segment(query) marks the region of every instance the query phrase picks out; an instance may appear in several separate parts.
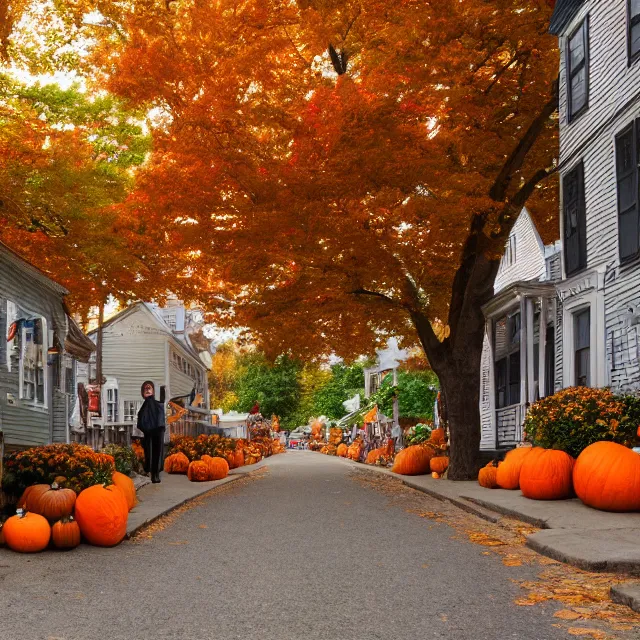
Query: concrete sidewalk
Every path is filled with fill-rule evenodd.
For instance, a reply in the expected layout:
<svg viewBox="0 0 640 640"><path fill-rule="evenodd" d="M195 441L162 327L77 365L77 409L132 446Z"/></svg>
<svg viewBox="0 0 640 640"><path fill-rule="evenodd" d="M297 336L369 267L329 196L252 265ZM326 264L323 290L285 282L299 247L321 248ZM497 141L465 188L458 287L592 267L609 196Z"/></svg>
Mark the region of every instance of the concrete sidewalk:
<svg viewBox="0 0 640 640"><path fill-rule="evenodd" d="M456 482L424 476L401 476L385 469L340 458L343 463L396 477L406 485L426 493L436 498L449 501L457 506L482 518L495 522L506 516L529 523L542 529L528 537L526 545L542 554L586 570L640 574L640 513L610 513L588 508L577 499L558 501L536 501L525 498L520 491L508 491L500 489L485 489L476 482ZM627 595L640 609L640 593L635 590L631 596Z"/></svg>
<svg viewBox="0 0 640 640"><path fill-rule="evenodd" d="M268 463L269 457L255 464L231 470L226 478L217 481L205 482L190 482L186 475L161 473L161 483L155 484L147 483L138 490L137 494L139 503L129 514L126 538L130 538L143 528L162 516L170 512L191 500L214 489L244 477Z"/></svg>

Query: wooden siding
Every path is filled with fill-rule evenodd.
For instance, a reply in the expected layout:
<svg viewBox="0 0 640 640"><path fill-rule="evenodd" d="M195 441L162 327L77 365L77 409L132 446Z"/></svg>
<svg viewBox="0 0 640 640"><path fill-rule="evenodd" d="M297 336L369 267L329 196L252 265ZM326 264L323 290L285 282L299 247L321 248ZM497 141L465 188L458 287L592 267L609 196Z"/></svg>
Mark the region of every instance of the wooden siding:
<svg viewBox="0 0 640 640"><path fill-rule="evenodd" d="M589 0L577 13L573 20L568 24L559 40L561 53L560 68L560 159L562 163L580 154L580 147L594 134L640 93L640 63L628 66L627 49L627 0ZM567 116L566 50L567 37L584 19L589 14L589 107L586 112L569 124Z"/></svg>
<svg viewBox="0 0 640 640"><path fill-rule="evenodd" d="M494 290L496 294L514 282L543 279L546 273L545 249L527 209L523 209L511 230L495 281ZM509 242L515 238L515 261L509 263Z"/></svg>
<svg viewBox="0 0 640 640"><path fill-rule="evenodd" d="M171 364L169 366L169 385L172 397L188 394L190 393L196 384L195 380L188 375L179 370Z"/></svg>
<svg viewBox="0 0 640 640"><path fill-rule="evenodd" d="M166 344L169 339L168 334L157 328L145 317L146 312L141 309L104 328L103 337L103 374L118 379L119 400L141 400L140 388L146 379L154 381L159 393L159 387L166 384L165 367L165 356Z"/></svg>
<svg viewBox="0 0 640 640"><path fill-rule="evenodd" d="M491 366L492 352L490 342L488 337L485 332L481 363L481 380L480 403L481 431L480 450L495 449L496 441L492 418L492 412L490 370Z"/></svg>

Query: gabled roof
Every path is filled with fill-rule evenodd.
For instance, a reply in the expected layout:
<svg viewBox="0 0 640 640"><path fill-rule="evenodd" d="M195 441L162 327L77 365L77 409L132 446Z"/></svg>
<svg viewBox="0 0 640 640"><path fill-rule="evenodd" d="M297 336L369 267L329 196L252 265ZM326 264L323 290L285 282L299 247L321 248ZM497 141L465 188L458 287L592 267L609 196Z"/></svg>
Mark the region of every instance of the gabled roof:
<svg viewBox="0 0 640 640"><path fill-rule="evenodd" d="M31 276L39 283L60 296L68 295L69 291L59 284L50 278L38 268L28 261L15 251L0 241L0 254L4 254L6 258L23 271Z"/></svg>
<svg viewBox="0 0 640 640"><path fill-rule="evenodd" d="M555 7L555 9L550 22L549 33L556 35L560 35L584 3L585 0L557 0Z"/></svg>
<svg viewBox="0 0 640 640"><path fill-rule="evenodd" d="M164 320L160 314L155 310L153 306L143 301L137 301L110 318L102 324L103 330L108 327L122 320L140 309L147 312L157 327L165 333L185 352L197 361L201 365L207 368L200 357L197 351L174 333ZM97 333L97 329L93 329L88 335L92 335Z"/></svg>

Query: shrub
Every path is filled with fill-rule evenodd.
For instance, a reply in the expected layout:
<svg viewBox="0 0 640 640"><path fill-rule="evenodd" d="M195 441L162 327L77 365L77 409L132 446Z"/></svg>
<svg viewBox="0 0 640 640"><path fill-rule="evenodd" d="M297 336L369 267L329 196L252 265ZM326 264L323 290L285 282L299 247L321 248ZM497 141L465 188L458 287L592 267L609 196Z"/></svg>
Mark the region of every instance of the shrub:
<svg viewBox="0 0 640 640"><path fill-rule="evenodd" d="M195 461L200 460L203 455L208 455L212 457L224 457L225 452L230 451L235 451L237 440L230 438L226 438L219 435L201 435L195 438L188 436L172 436L168 453L172 454L180 452L186 455L190 461Z"/></svg>
<svg viewBox="0 0 640 640"><path fill-rule="evenodd" d="M115 467L115 462L112 456L102 453L96 453L89 446L76 444L56 444L37 447L13 453L6 458L4 464L3 489L7 494L18 496L31 484L50 484L55 480L63 487L72 489L78 493L84 489L95 484L110 483Z"/></svg>
<svg viewBox="0 0 640 640"><path fill-rule="evenodd" d="M134 449L129 446L121 446L114 444L110 444L102 449L101 453L110 455L114 458L116 470L128 476L142 472L142 465Z"/></svg>
<svg viewBox="0 0 640 640"><path fill-rule="evenodd" d="M576 458L588 445L598 441L612 441L629 447L633 445L640 417L640 399L634 396L622 396L613 394L609 389L597 389L585 387L571 387L541 400L531 406L524 423L527 439L537 446L564 451Z"/></svg>

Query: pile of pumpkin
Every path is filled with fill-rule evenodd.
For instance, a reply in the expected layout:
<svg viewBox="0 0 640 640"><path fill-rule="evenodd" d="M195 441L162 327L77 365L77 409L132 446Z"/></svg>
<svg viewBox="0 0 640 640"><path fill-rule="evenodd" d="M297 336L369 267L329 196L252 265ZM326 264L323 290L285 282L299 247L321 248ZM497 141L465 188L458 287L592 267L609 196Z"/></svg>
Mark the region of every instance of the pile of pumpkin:
<svg viewBox="0 0 640 640"><path fill-rule="evenodd" d="M329 443L337 447L342 443L343 437L343 433L342 429L336 427L332 427L329 431Z"/></svg>
<svg viewBox="0 0 640 640"><path fill-rule="evenodd" d="M322 434L323 424L320 420L314 420L311 425L311 440L316 442L320 442L323 438Z"/></svg>
<svg viewBox="0 0 640 640"><path fill-rule="evenodd" d="M439 478L447 471L449 464L449 457L443 454L448 449L443 428L433 430L428 441L407 447L398 453L395 457L392 472L402 475L422 475L431 473L433 478Z"/></svg>
<svg viewBox="0 0 640 640"><path fill-rule="evenodd" d="M213 457L208 455L204 455L198 460L190 462L187 456L181 452L169 455L165 460L164 467L165 472L172 474L186 474L189 480L193 482L200 482L218 480L225 478L228 474L229 470L229 464L225 458L221 457ZM238 450L240 454L244 455L242 450Z"/></svg>
<svg viewBox="0 0 640 640"><path fill-rule="evenodd" d="M320 453L327 455L334 456L336 456L338 447L334 444L330 443L329 444L322 446L320 450Z"/></svg>
<svg viewBox="0 0 640 640"><path fill-rule="evenodd" d="M120 543L125 538L129 511L137 504L135 485L130 477L114 471L111 485L95 485L82 490L78 495L70 488L61 488L55 481L52 485L38 484L27 487L18 502L17 513L6 521L0 531L0 541L14 551L28 553L39 552L51 545L58 549L72 549L78 546L82 539L95 546L111 547Z"/></svg>
<svg viewBox="0 0 640 640"><path fill-rule="evenodd" d="M520 489L525 497L536 500L559 500L573 497L574 493L584 504L600 510L616 512L640 511L640 455L617 443L602 441L587 446L575 460L566 452L535 447L522 447L510 451L502 462L492 461L479 472L478 481L481 486L489 488Z"/></svg>

